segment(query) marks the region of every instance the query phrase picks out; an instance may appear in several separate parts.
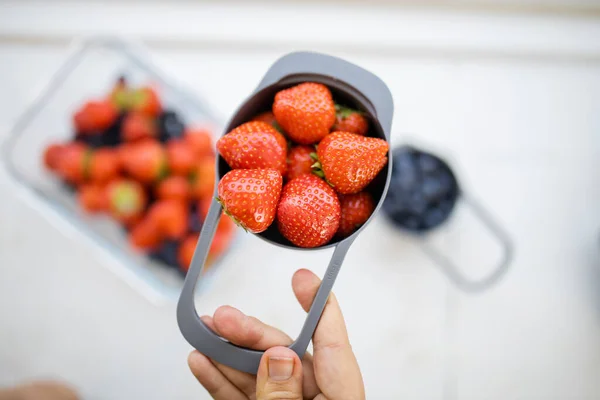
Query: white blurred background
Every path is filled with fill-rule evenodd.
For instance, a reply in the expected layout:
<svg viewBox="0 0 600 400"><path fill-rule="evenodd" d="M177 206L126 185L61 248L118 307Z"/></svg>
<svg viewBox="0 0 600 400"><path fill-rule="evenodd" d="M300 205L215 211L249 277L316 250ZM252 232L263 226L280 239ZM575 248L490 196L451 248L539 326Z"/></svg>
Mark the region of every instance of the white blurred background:
<svg viewBox="0 0 600 400"><path fill-rule="evenodd" d="M218 115L226 118L254 88L270 64L280 56L293 50L316 50L344 57L378 74L392 89L395 105L393 144L416 142L449 159L465 189L484 204L515 241L516 252L507 275L499 284L479 294L466 294L454 287L419 249L417 239L400 234L379 217L357 240L335 286L366 381L368 399L600 399L600 2L594 0L366 1L12 1L0 1L0 140L67 55L72 40L83 35L118 35L143 43L153 60L170 76L207 101ZM186 367L188 347L176 327L173 303L155 305L105 268L108 261L79 239L77 232L55 224L25 201L16 183L1 169L0 173L0 386L50 376L72 382L88 399L208 399ZM211 312L222 304L231 304L293 334L302 324L303 316L288 286L293 271L304 266L322 274L330 252L305 255L273 248L248 235L231 254L198 304L199 312ZM494 246L481 243L482 230L460 208L440 245L470 266L465 273L477 275L494 263Z"/></svg>

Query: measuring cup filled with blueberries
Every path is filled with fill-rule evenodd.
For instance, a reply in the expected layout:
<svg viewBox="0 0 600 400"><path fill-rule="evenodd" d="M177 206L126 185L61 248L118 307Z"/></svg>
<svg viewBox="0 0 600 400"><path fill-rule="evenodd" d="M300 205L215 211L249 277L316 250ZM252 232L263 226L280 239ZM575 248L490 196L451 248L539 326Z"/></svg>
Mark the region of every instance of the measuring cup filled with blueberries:
<svg viewBox="0 0 600 400"><path fill-rule="evenodd" d="M402 145L393 149L393 157L392 174L388 192L382 207L385 216L396 228L425 240L417 241L424 251L441 269L450 280L459 288L468 292L478 292L490 287L504 275L512 259L513 245L508 235L482 206L466 194L461 188L456 176L448 164L438 156L411 145ZM462 273L457 264L428 241L426 236L437 230L447 222L455 210L459 201L463 202L489 231L501 246L502 252L499 263L488 275L478 279L469 278Z"/></svg>

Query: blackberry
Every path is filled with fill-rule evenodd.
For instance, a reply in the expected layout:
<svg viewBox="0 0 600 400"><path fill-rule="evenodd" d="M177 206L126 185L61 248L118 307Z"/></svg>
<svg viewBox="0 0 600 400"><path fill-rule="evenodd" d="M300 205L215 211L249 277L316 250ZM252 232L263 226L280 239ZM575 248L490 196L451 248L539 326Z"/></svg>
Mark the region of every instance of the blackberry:
<svg viewBox="0 0 600 400"><path fill-rule="evenodd" d="M159 140L164 143L172 139L176 139L182 137L185 129L185 125L183 121L179 115L175 111L169 110L165 110L160 114L158 118L159 134Z"/></svg>

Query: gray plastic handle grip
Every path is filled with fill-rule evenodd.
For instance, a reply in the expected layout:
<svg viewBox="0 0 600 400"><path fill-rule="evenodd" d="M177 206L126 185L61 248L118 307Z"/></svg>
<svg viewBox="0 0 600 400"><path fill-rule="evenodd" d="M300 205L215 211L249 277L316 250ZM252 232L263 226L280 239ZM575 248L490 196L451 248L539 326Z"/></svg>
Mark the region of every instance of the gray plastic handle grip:
<svg viewBox="0 0 600 400"><path fill-rule="evenodd" d="M462 192L460 199L466 204L501 245L502 249L501 259L491 273L478 280L472 279L462 274L459 267L448 257L435 248L426 240L421 241L421 247L428 256L439 265L442 271L448 278L452 282L460 289L468 293L472 293L481 292L497 283L507 272L514 255L514 248L513 243L509 235L479 203L472 198L468 197Z"/></svg>
<svg viewBox="0 0 600 400"><path fill-rule="evenodd" d="M202 353L218 362L238 370L253 374L256 374L263 352L237 346L226 341L217 335L201 321L195 309L194 296L195 289L200 278L216 228L222 213L221 205L213 199L203 227L190 267L187 274L177 308L177 318L180 329L185 339L195 348ZM313 302L299 336L289 347L302 359L318 323L346 254L353 240L354 235L337 244L324 277Z"/></svg>
<svg viewBox="0 0 600 400"><path fill-rule="evenodd" d="M253 95L265 88L289 78L301 77L310 80L311 76L328 77L328 85L335 86L340 85L357 97L363 99L368 110L378 121L388 142L390 138L391 126L393 114L393 100L390 91L383 81L370 72L339 58L313 52L296 52L282 57L273 64L257 87ZM180 330L187 341L200 352L220 363L247 373L256 374L263 352L234 345L215 334L202 322L197 314L194 303L194 291L206 260L222 210L218 202L213 200L204 224L184 285L177 307L177 317ZM289 347L302 358L311 340L346 254L360 230L337 244L324 277L309 311L299 336Z"/></svg>

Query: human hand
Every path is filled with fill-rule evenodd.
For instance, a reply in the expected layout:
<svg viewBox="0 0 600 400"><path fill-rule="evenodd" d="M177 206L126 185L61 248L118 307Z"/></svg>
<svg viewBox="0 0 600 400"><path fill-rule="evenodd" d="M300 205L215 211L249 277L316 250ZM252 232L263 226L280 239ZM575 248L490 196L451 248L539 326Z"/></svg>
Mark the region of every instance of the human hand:
<svg viewBox="0 0 600 400"><path fill-rule="evenodd" d="M193 351L188 358L188 363L193 374L215 400L270 400L281 399L292 400L303 399L326 400L365 400L365 393L361 373L349 341L342 313L335 296L331 293L313 337L314 356L306 353L302 360L291 350L284 346L290 345L293 340L283 332L241 312L234 308L225 305L216 310L213 317L206 316L200 317L215 333L237 345L258 350L266 350L261 360L257 376L233 369L210 359L197 351ZM297 299L304 310L308 312L320 283L320 279L310 271L302 269L294 274L292 281L293 290Z"/></svg>
<svg viewBox="0 0 600 400"><path fill-rule="evenodd" d="M45 380L35 380L37 381L26 382L7 388L0 388L0 400L78 400L80 398L74 388L67 384L59 381Z"/></svg>

